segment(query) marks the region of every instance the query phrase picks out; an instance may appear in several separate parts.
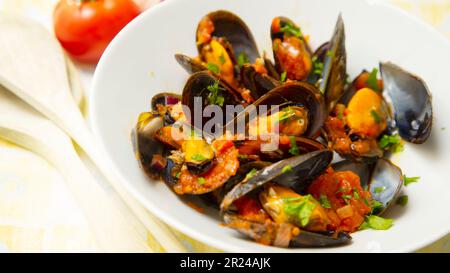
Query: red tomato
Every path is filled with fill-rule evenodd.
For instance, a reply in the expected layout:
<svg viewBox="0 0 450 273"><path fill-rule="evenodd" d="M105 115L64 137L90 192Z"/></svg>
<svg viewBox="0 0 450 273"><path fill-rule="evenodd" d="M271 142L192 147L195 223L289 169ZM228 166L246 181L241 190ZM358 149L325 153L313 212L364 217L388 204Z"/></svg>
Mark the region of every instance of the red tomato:
<svg viewBox="0 0 450 273"><path fill-rule="evenodd" d="M140 13L140 8L131 0L61 0L57 5L54 12L54 28L56 36L62 45L75 59L83 62L94 63L98 62L103 52L107 46L119 31L134 18Z"/></svg>

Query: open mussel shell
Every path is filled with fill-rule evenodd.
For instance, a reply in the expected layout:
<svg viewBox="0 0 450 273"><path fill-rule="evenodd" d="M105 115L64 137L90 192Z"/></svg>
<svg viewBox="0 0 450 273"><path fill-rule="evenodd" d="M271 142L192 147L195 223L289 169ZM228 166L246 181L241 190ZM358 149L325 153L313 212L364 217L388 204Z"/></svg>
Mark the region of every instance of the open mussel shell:
<svg viewBox="0 0 450 273"><path fill-rule="evenodd" d="M324 61L324 65L322 75L322 80L320 84L320 90L324 92L327 105L330 110L334 107L336 101L340 98L344 91L346 79L346 62L345 31L344 23L341 15L339 15L335 28L334 33L330 41Z"/></svg>
<svg viewBox="0 0 450 273"><path fill-rule="evenodd" d="M316 50L312 55L312 59L316 59L316 62L321 63L323 64L328 53L330 48L330 42L326 42L320 46ZM321 84L319 82L323 75L320 73L315 73L314 68L308 76L307 81L312 84L317 85Z"/></svg>
<svg viewBox="0 0 450 273"><path fill-rule="evenodd" d="M151 109L154 111L158 110L157 109L157 105L168 106L174 105L180 102L182 97L178 94L176 94L168 92L163 92L165 93L160 93L153 96L151 102Z"/></svg>
<svg viewBox="0 0 450 273"><path fill-rule="evenodd" d="M275 65L268 57L266 53L267 52L263 52L263 57L265 68L267 69L268 73L269 76L278 81L279 81L281 77L277 70L276 71Z"/></svg>
<svg viewBox="0 0 450 273"><path fill-rule="evenodd" d="M260 242L278 247L327 247L343 245L348 243L351 241L351 237L347 233L341 232L339 234L335 234L334 236L300 230L298 234L294 235L293 229L297 229L293 225L285 223L279 224L272 222L263 222L265 223L251 221L230 213L224 213L224 223L229 227L237 230L242 234L251 238L258 242Z"/></svg>
<svg viewBox="0 0 450 273"><path fill-rule="evenodd" d="M301 57L304 58L306 54L309 61L311 61L312 51L310 46L305 38L301 33L301 28L290 19L282 16L278 16L273 19L270 29L271 38L272 42L272 51L275 64L275 68L279 75L283 73L288 73L287 75L293 73L298 74L294 71L289 71L289 67L291 67L291 64L284 64L282 59L279 58L278 52L278 44L274 43L278 39L283 44L289 40L284 39L287 36L294 36L299 39L300 43L293 43L289 42L290 46L292 52L296 51L295 55L301 56L298 53L302 54ZM296 75L296 77L294 78L288 76L290 79L303 80L308 77L308 70L304 74ZM297 29L300 33L295 35L289 34L284 30L285 27ZM305 68L301 70L307 70Z"/></svg>
<svg viewBox="0 0 450 273"><path fill-rule="evenodd" d="M162 117L149 112L140 113L137 124L133 130L131 137L132 137L133 149L139 161L141 168L145 171L147 175L153 178L158 177L163 171L165 167L165 163L160 165L153 161L155 155L159 155L161 160L165 151L163 144L154 138L156 133L164 124L164 120Z"/></svg>
<svg viewBox="0 0 450 273"><path fill-rule="evenodd" d="M197 72L208 70L206 66L205 66L200 62L196 60L195 59L183 54L175 54L175 58L178 63L185 69L187 73L192 74L196 73Z"/></svg>
<svg viewBox="0 0 450 273"><path fill-rule="evenodd" d="M236 15L228 11L223 10L219 10L210 13L206 15L212 22L214 26L214 30L212 33L212 37L225 38L227 42L229 42L233 49L234 54L235 54L234 58L237 59L239 55L244 54L246 55L251 63L254 63L256 59L260 57L259 52L257 48L256 43L250 30L243 20ZM201 53L201 44L197 43L199 49L199 53Z"/></svg>
<svg viewBox="0 0 450 273"><path fill-rule="evenodd" d="M250 156L254 155L258 156L261 160L269 162L274 162L288 158L293 156L291 149L292 147L292 143L279 143L277 149L268 151L264 151L261 146L266 143L259 140L247 139L249 140L238 140L234 142L235 146L239 149L240 154L243 156ZM308 138L302 137L289 137L290 142L293 141L295 142L296 151L294 154L299 155L319 150L323 150L328 148L324 144L316 140ZM279 136L283 138L288 136Z"/></svg>
<svg viewBox="0 0 450 273"><path fill-rule="evenodd" d="M279 19L280 23L280 29L288 25L301 29L299 26L290 19L286 17L280 16L277 17L273 19ZM283 40L285 33L281 31L274 31L272 27L271 26L270 32L272 41L275 41L273 40L278 39ZM308 53L312 54L312 52L311 48L302 35L300 38L304 43L308 52Z"/></svg>
<svg viewBox="0 0 450 273"><path fill-rule="evenodd" d="M319 90L314 86L306 82L288 82L273 89L268 93L253 103L253 105L257 107L261 105L274 106L278 106L282 105L287 106L292 106L292 105L304 107L308 110L308 127L304 135L307 137L315 137L323 125L327 116L327 112L324 99Z"/></svg>
<svg viewBox="0 0 450 273"><path fill-rule="evenodd" d="M383 80L384 89L388 94L393 104L395 116L395 120L399 135L406 141L418 144L424 143L431 134L433 118L432 101L432 96L425 83L422 79L404 70L395 64L387 62L379 64Z"/></svg>
<svg viewBox="0 0 450 273"><path fill-rule="evenodd" d="M375 213L379 214L383 213L393 202L401 190L403 183L403 175L401 169L388 160L386 159L379 159L377 162L370 164L361 163L349 161L342 161L332 165L335 171L351 171L360 176L361 185L365 190L369 190L373 199L379 202L383 205L383 209Z"/></svg>
<svg viewBox="0 0 450 273"><path fill-rule="evenodd" d="M225 211L232 205L234 201L271 181L284 186L303 189L307 187L311 181L323 172L331 162L334 154L328 150L321 150L293 157L279 161L257 172L249 179L238 184L229 192L225 196L221 204L221 210ZM289 171L282 171L289 167Z"/></svg>
<svg viewBox="0 0 450 273"><path fill-rule="evenodd" d="M216 105L224 111L221 113L226 113L224 108L228 105L240 105L243 101L239 93L232 87L218 76L206 71L201 71L190 76L184 87L182 95L182 104L189 109L190 113L185 113L186 117L190 118L190 123L198 128L203 128L206 123L210 118L205 117L202 112L196 116L194 113L205 110L205 107L212 105L211 100L211 91L207 88L214 86L217 82L218 84L217 96L223 97L222 105ZM227 117L225 115L222 125L225 123ZM199 115L199 120L194 119ZM183 110L187 110L184 106Z"/></svg>
<svg viewBox="0 0 450 273"><path fill-rule="evenodd" d="M267 93L271 90L282 83L269 76L264 74L258 73L252 65L246 64L241 67L241 81L244 87L250 90L252 97L256 100Z"/></svg>
<svg viewBox="0 0 450 273"><path fill-rule="evenodd" d="M253 161L241 165L238 170L236 174L232 177L221 187L217 189L213 192L213 195L218 204L220 205L225 195L237 184L244 180L248 173L252 171L253 169L258 170L260 170L272 164L270 162L260 161Z"/></svg>

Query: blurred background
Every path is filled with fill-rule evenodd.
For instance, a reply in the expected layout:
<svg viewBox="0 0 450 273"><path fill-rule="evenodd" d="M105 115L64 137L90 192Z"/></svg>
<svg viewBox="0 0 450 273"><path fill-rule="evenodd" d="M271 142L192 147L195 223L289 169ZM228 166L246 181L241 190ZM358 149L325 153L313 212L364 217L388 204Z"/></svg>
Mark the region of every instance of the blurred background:
<svg viewBox="0 0 450 273"><path fill-rule="evenodd" d="M67 187L63 177L49 162L32 152L5 140L0 136L0 252L13 252L94 251L98 250L84 216ZM119 29L110 28L111 33L105 33L99 40L85 41L78 40L77 33L82 33L84 27L77 24L77 20L84 20L93 27L100 26L101 22L84 18L76 18L67 7L56 6L60 0L0 0L0 11L15 16L26 16L42 24L52 32L54 32L73 62L80 88L79 100L82 101L84 96L89 93L91 79L98 59L103 49ZM399 7L429 23L450 39L450 0L377 0L377 2L386 2ZM152 7L161 1L155 0L134 0L135 4L140 10L136 12L133 6L121 0L116 11L121 17L124 25L141 11ZM175 231L177 237L189 251L217 251L192 240ZM421 250L423 252L433 251L450 252L450 237L448 236ZM146 243L156 252L165 250L148 233ZM74 0L66 0L70 2L77 2ZM82 50L83 46L89 49ZM80 102L82 109L84 104Z"/></svg>

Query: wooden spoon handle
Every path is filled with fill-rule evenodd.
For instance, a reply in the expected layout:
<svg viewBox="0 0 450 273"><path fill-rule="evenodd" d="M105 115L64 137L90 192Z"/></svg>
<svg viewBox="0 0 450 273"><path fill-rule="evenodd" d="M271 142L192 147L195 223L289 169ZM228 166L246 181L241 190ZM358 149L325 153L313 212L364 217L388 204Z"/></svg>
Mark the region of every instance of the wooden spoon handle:
<svg viewBox="0 0 450 273"><path fill-rule="evenodd" d="M187 252L186 248L181 243L170 229L158 219L152 215L137 202L128 192L118 180L119 175L109 158L104 152L100 145L96 143L95 139L92 135L84 122L74 122L77 120L73 120L66 129L67 131L78 144L86 153L99 170L105 177L123 200L148 229L156 240L160 243L167 252Z"/></svg>
<svg viewBox="0 0 450 273"><path fill-rule="evenodd" d="M89 224L94 233L97 242L102 251L133 252L152 252L146 243L147 239L146 229L142 226L139 230L139 223L130 213L126 211L127 207L121 207L118 202L113 202L108 193L98 185L72 148L70 142L66 143L57 140L51 143L45 143L26 132L4 127L0 124L0 135L6 139L37 153L48 160L61 172L64 177L69 189L73 193L78 204L86 216Z"/></svg>

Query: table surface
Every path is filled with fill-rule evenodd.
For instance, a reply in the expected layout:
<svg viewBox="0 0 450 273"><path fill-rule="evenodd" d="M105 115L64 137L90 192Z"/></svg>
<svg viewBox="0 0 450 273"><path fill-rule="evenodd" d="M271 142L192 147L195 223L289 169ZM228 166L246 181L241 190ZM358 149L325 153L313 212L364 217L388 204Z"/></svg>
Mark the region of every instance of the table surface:
<svg viewBox="0 0 450 273"><path fill-rule="evenodd" d="M24 149L6 141L0 139L0 252L17 252L26 251L39 252L94 251L98 250L84 217L71 194L68 190L62 176L55 168L42 158ZM383 0L406 10L420 17L434 26L450 39L450 0ZM51 28L51 14L56 0L0 0L0 11L28 16ZM450 252L450 234L440 240L419 251L421 252ZM216 251L177 232L177 235L190 250L199 252L208 251ZM78 65L86 93L89 93L89 88L94 68ZM150 7L159 1L156 0L135 0L145 7ZM148 243L156 252L161 250L149 233ZM28 171L22 170L25 165Z"/></svg>

